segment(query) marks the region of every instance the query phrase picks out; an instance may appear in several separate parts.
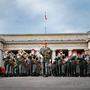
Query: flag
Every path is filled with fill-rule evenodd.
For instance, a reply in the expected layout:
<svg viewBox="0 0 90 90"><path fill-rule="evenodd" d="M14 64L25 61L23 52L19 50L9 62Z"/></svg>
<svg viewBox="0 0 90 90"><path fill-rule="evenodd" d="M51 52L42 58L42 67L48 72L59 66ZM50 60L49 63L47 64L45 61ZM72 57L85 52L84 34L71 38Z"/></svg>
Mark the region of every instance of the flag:
<svg viewBox="0 0 90 90"><path fill-rule="evenodd" d="M47 20L47 16L45 11L45 20Z"/></svg>

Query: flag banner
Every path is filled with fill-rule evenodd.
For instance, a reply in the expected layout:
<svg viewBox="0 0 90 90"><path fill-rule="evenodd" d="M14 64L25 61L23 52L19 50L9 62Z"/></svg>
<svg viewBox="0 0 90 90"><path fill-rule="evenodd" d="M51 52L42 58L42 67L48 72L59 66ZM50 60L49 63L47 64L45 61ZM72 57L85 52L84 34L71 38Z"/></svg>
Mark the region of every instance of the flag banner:
<svg viewBox="0 0 90 90"><path fill-rule="evenodd" d="M47 16L45 11L45 20L47 20Z"/></svg>

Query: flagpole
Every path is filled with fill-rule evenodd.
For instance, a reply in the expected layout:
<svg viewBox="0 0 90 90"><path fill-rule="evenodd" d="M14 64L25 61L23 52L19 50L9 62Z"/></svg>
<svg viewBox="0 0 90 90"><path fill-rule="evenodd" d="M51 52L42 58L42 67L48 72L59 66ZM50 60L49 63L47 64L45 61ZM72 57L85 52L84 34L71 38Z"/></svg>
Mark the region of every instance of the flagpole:
<svg viewBox="0 0 90 90"><path fill-rule="evenodd" d="M46 10L45 12L45 17L44 15L45 23L45 34L47 34L47 19Z"/></svg>
<svg viewBox="0 0 90 90"><path fill-rule="evenodd" d="M45 34L47 34L47 19L46 10L45 13L44 19L45 29ZM45 40L45 47L47 47L47 40Z"/></svg>
<svg viewBox="0 0 90 90"><path fill-rule="evenodd" d="M47 34L46 29L46 19L45 22L45 34Z"/></svg>

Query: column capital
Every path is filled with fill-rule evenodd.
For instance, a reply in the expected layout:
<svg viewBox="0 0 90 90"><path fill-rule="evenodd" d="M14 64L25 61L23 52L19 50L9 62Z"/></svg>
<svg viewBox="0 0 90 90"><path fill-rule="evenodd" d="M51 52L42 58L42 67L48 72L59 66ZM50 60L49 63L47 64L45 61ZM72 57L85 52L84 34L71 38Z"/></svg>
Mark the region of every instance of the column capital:
<svg viewBox="0 0 90 90"><path fill-rule="evenodd" d="M5 42L5 40L0 37L0 50L3 50L3 45Z"/></svg>
<svg viewBox="0 0 90 90"><path fill-rule="evenodd" d="M56 49L51 49L52 51L56 51Z"/></svg>
<svg viewBox="0 0 90 90"><path fill-rule="evenodd" d="M0 41L0 50L3 50L3 45Z"/></svg>
<svg viewBox="0 0 90 90"><path fill-rule="evenodd" d="M68 49L68 51L72 51L74 49Z"/></svg>
<svg viewBox="0 0 90 90"><path fill-rule="evenodd" d="M55 51L55 49L52 49L52 51Z"/></svg>
<svg viewBox="0 0 90 90"><path fill-rule="evenodd" d="M0 43L5 43L5 40L0 37Z"/></svg>
<svg viewBox="0 0 90 90"><path fill-rule="evenodd" d="M90 49L90 40L88 43L88 49Z"/></svg>
<svg viewBox="0 0 90 90"><path fill-rule="evenodd" d="M4 65L3 62L3 53L1 49L0 50L0 65L3 66Z"/></svg>

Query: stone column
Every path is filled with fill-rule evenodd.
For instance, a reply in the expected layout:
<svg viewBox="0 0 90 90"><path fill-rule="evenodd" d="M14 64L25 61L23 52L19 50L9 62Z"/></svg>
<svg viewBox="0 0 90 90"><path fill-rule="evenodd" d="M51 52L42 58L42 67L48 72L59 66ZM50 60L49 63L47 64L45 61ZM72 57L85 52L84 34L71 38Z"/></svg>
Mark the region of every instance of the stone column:
<svg viewBox="0 0 90 90"><path fill-rule="evenodd" d="M72 50L69 50L68 52L68 56L71 56L72 54Z"/></svg>
<svg viewBox="0 0 90 90"><path fill-rule="evenodd" d="M52 50L52 63L54 60L56 55L55 54L55 50Z"/></svg>
<svg viewBox="0 0 90 90"><path fill-rule="evenodd" d="M3 60L2 62L3 56L3 42L4 41L0 40L0 66L4 65L3 64Z"/></svg>
<svg viewBox="0 0 90 90"><path fill-rule="evenodd" d="M88 53L90 56L90 39L88 42Z"/></svg>
<svg viewBox="0 0 90 90"><path fill-rule="evenodd" d="M2 50L0 48L0 67L2 64L2 58L3 60L2 55Z"/></svg>

